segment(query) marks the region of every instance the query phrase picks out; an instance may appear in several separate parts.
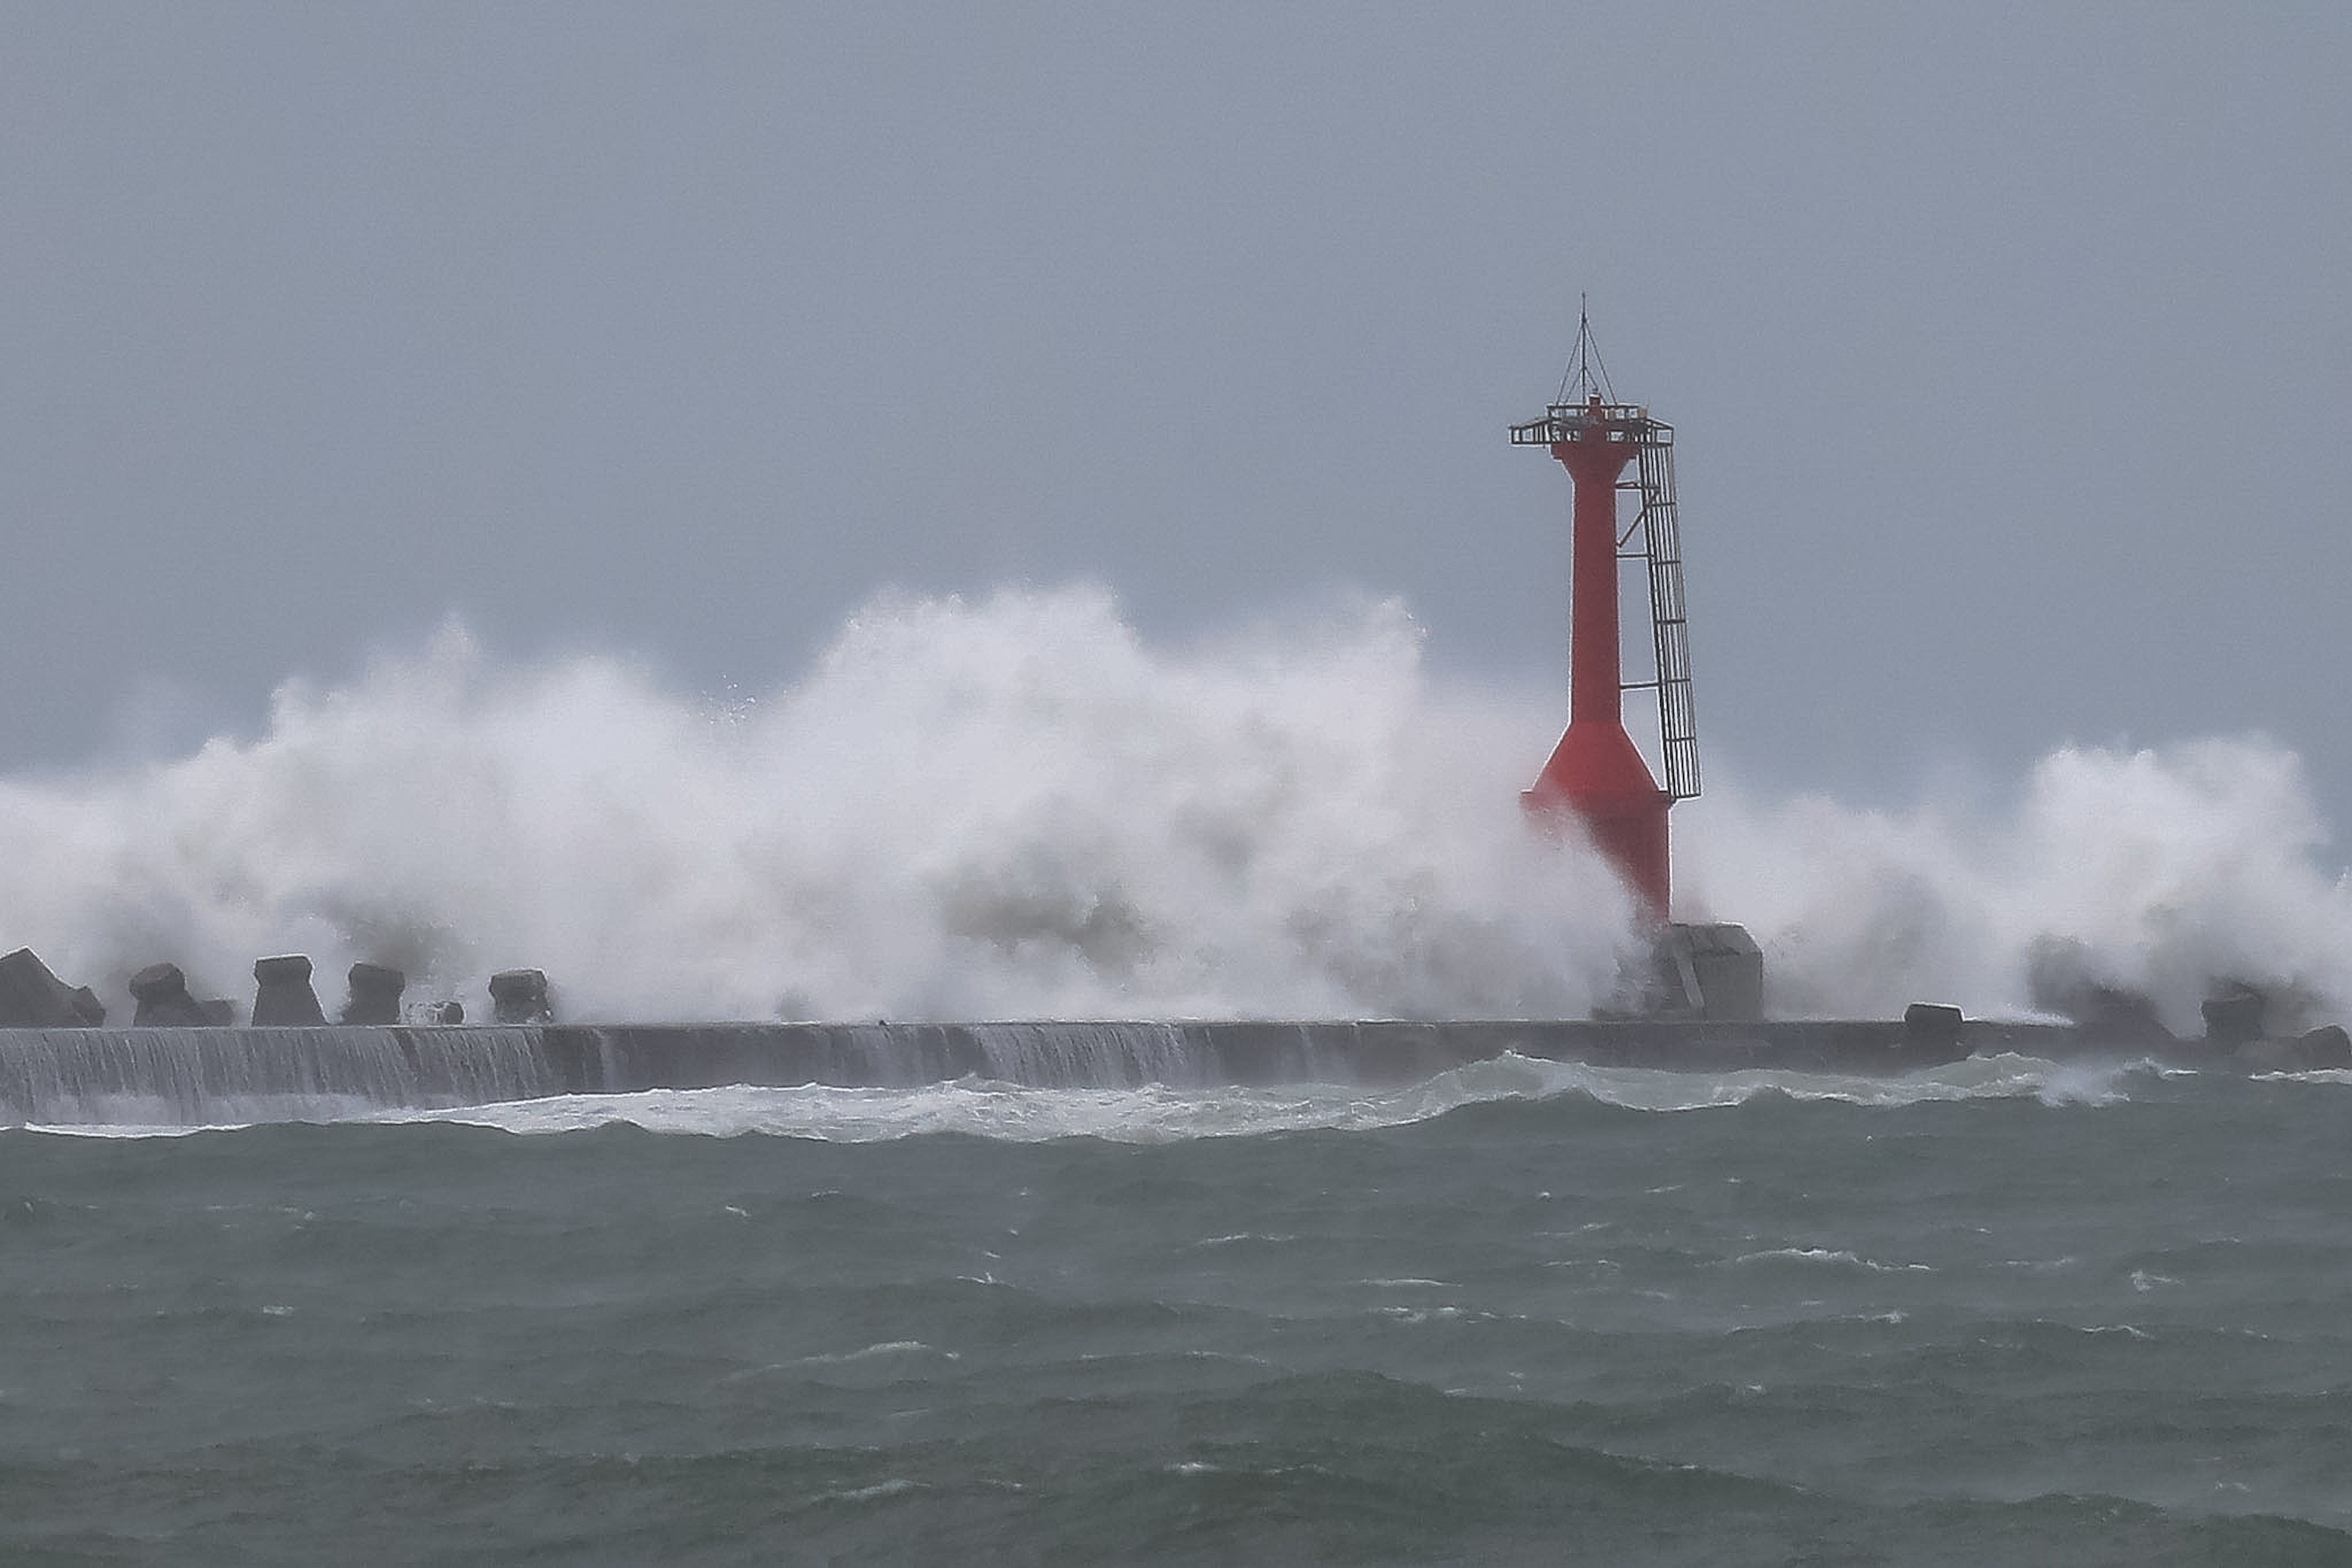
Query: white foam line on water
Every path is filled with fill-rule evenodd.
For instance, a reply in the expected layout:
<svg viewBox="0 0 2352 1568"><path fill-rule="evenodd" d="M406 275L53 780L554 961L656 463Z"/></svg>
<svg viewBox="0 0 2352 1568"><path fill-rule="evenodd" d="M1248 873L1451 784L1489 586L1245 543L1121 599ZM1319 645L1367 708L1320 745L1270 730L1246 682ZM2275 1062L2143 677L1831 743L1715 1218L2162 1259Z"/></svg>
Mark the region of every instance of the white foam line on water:
<svg viewBox="0 0 2352 1568"><path fill-rule="evenodd" d="M273 1122L451 1123L540 1137L626 1124L654 1133L720 1137L766 1135L854 1143L950 1134L1022 1143L1078 1137L1143 1144L1315 1131L1366 1131L1417 1123L1471 1105L1580 1098L1621 1109L1664 1114L1730 1109L1774 1099L1893 1110L1927 1103L2032 1099L2053 1107L2093 1108L2129 1103L2134 1084L2160 1081L2147 1063L2063 1064L2015 1055L1972 1058L1904 1076L1774 1070L1704 1073L1536 1059L1507 1053L1415 1083L1382 1089L1316 1082L1267 1087L1033 1088L972 1078L910 1088L734 1087L566 1096L464 1107L322 1113L314 1100L290 1106L282 1117L251 1105L252 1121L193 1127L140 1122L36 1126L26 1131L113 1138L177 1136ZM2273 1080L2352 1084L2352 1072L2270 1075Z"/></svg>
<svg viewBox="0 0 2352 1568"><path fill-rule="evenodd" d="M208 1132L245 1131L257 1122L230 1122L198 1124L153 1124L135 1122L51 1123L26 1122L15 1129L0 1128L0 1137L12 1131L32 1133L75 1137L115 1139L181 1138Z"/></svg>
<svg viewBox="0 0 2352 1568"><path fill-rule="evenodd" d="M2254 1082L2298 1082L2322 1084L2352 1085L2352 1069L2337 1068L2324 1068L2301 1071L2282 1071L2251 1075Z"/></svg>
<svg viewBox="0 0 2352 1568"><path fill-rule="evenodd" d="M1022 1143L1085 1136L1130 1143L1310 1130L1372 1128L1419 1121L1465 1101L1404 1105L1400 1099L1422 1100L1421 1089L1376 1094L1340 1086L1304 1085L1276 1089L1198 1089L1153 1085L1131 1089L1042 1089L967 1079L911 1089L751 1088L643 1091L623 1095L583 1096L383 1117L387 1121L446 1121L491 1127L523 1135L568 1132L626 1123L654 1132L722 1136L764 1134L852 1143L951 1133Z"/></svg>
<svg viewBox="0 0 2352 1568"><path fill-rule="evenodd" d="M532 1136L626 1123L654 1132L725 1136L765 1134L849 1142L950 1133L1018 1142L1079 1137L1142 1143L1310 1131L1363 1131L1416 1123L1472 1104L1581 1097L1623 1109L1665 1113L1737 1107L1767 1096L1890 1109L1931 1101L2050 1097L2051 1084L2080 1078L2084 1071L2019 1057L1974 1058L1904 1078L1765 1070L1713 1075L1539 1060L1509 1054L1399 1088L1373 1089L1328 1084L1208 1088L1044 1089L966 1079L914 1089L735 1088L566 1097L503 1105L387 1114L376 1120L462 1122ZM2084 1082L2053 1103L2108 1103L2120 1090L2094 1096ZM2115 1068L2097 1082L2118 1084L2129 1069Z"/></svg>
<svg viewBox="0 0 2352 1568"><path fill-rule="evenodd" d="M1816 1247L1780 1247L1740 1255L1731 1260L1734 1264L1795 1262L1812 1264L1830 1264L1879 1273L1934 1272L1932 1266L1915 1262L1888 1263L1866 1258L1850 1250Z"/></svg>

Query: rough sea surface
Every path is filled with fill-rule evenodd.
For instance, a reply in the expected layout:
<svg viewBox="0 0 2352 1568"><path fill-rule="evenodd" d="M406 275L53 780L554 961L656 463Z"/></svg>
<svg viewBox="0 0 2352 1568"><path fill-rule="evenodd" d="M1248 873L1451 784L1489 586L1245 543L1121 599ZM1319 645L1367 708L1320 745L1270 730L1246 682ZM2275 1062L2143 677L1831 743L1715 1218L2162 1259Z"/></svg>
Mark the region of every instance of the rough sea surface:
<svg viewBox="0 0 2352 1568"><path fill-rule="evenodd" d="M1291 1561L1669 1563L2352 1563L2352 1075L2259 1079L1979 1059L1905 1080L1599 1070L1505 1057L1398 1088L1225 1088L1173 1028L1141 1043L1125 1020L1559 1020L1622 1004L1648 939L1605 863L1582 841L1532 842L1517 799L1559 731L1558 695L1441 679L1402 604L1343 603L1174 647L1144 637L1101 586L870 601L801 675L711 700L610 654L501 661L456 625L334 685L289 679L262 723L195 747L0 777L0 952L23 945L110 1009L111 1031L14 1030L0 1044L0 1564ZM2274 740L2221 736L2152 750L2060 746L2016 781L1957 776L1907 806L1757 793L1711 757L1707 796L1675 810L1677 915L1741 921L1763 947L1773 1016L1890 1019L1926 1001L1992 1020L2042 1012L2054 988L2142 998L2167 1029L2194 1038L2207 998L2259 990L2281 1037L2352 1016L2352 893L2296 756ZM886 1051L900 1026L994 1020L973 1067L841 1076L929 1088L673 1089L593 1099L525 1031L137 1029L130 977L163 961L247 1020L256 959L301 953L331 1013L352 963L400 969L413 1004L461 1002L479 1024L493 973L540 967L567 1023L832 1020L856 1050ZM593 1082L724 1083L730 1069Z"/></svg>
<svg viewBox="0 0 2352 1568"><path fill-rule="evenodd" d="M1975 1060L1907 1080L1606 1071L1506 1058L1408 1088L717 1089L218 1128L0 1129L0 1562L47 1563L583 1563L1009 1561L2216 1564L2352 1563L2352 1084L2343 1074L2260 1079Z"/></svg>

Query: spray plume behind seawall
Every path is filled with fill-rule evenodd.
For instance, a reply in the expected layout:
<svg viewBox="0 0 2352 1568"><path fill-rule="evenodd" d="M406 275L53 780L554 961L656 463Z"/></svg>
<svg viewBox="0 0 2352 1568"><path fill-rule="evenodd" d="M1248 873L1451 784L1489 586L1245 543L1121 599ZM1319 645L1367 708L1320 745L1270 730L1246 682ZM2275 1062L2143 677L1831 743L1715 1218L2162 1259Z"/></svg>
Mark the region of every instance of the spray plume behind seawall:
<svg viewBox="0 0 2352 1568"><path fill-rule="evenodd" d="M1764 943L1774 1009L1793 1015L1887 1016L1915 999L1952 1001L1985 1016L2026 1009L2038 967L2061 988L2084 982L2146 995L2175 1034L2200 1033L2200 1004L2221 983L2240 980L2272 994L2274 1032L2344 1019L2352 995L2352 885L2321 858L2328 841L2296 756L2265 740L2205 739L2156 751L2062 747L2034 765L2014 804L2000 814L1970 813L1932 802L1901 813L1856 811L1816 795L1768 805L1723 789L1691 816L1682 847L1695 883Z"/></svg>
<svg viewBox="0 0 2352 1568"><path fill-rule="evenodd" d="M547 970L567 1016L615 1018L1533 1016L1582 1013L1608 984L1628 930L1628 903L1591 857L1530 858L1517 817L1514 716L1496 702L1437 694L1421 667L1419 628L1394 605L1367 605L1304 630L1179 653L1146 647L1098 589L960 599L883 598L853 617L803 679L772 695L719 707L678 698L628 664L592 657L501 669L453 626L415 657L382 661L347 689L282 688L258 741L215 740L187 759L69 780L0 784L0 942L29 944L121 1005L124 975L162 957L181 963L195 989L247 1000L256 955L309 952L331 1009L347 963L362 958L404 968L412 998L457 994L477 1007L488 972L524 963Z"/></svg>
<svg viewBox="0 0 2352 1568"><path fill-rule="evenodd" d="M1145 645L1102 590L1082 587L971 600L884 597L855 616L803 679L772 694L720 707L679 697L626 662L587 657L503 668L456 627L337 689L289 682L258 740L216 739L191 757L56 779L0 781L0 945L26 944L123 1009L129 972L170 957L202 992L248 1000L255 956L309 952L331 1009L354 959L404 968L413 996L461 995L477 1007L489 971L526 963L549 971L568 1016L649 1019L1579 1016L1605 1000L1633 938L1629 900L1586 849L1535 850L1516 800L1559 725L1557 699L1447 688L1423 671L1418 627L1391 602L1185 650ZM2022 1011L2035 942L2063 937L2095 980L2147 993L2183 1033L2218 975L2304 992L2329 1017L2352 995L2352 896L2318 858L2325 838L2294 755L2261 742L2209 741L2158 753L2063 749L2042 760L2006 815L1859 812L1820 798L1762 803L1722 784L1675 813L1679 913L1744 921L1765 945L1776 1012L1881 1016L1923 998L1989 1014Z"/></svg>

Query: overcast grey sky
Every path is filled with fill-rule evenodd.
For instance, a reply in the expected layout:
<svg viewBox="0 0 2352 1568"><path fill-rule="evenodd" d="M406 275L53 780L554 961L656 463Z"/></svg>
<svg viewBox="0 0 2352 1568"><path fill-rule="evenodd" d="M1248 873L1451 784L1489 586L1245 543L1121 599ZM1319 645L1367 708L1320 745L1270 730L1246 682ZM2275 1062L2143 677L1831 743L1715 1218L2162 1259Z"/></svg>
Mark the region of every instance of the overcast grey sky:
<svg viewBox="0 0 2352 1568"><path fill-rule="evenodd" d="M687 691L773 685L874 590L1108 580L1153 637L1187 637L1353 587L1406 598L1441 668L1524 684L1560 679L1567 481L1505 437L1554 394L1585 289L1617 389L1677 426L1702 734L1713 759L1753 787L1901 802L1958 764L2006 778L2050 746L2266 730L2308 757L2328 811L2352 830L2352 753L2340 673L2352 547L2352 6L2315 5L0 5L0 769L47 768L257 723L269 688L297 671L332 679L456 611L507 654L584 647L644 655Z"/></svg>

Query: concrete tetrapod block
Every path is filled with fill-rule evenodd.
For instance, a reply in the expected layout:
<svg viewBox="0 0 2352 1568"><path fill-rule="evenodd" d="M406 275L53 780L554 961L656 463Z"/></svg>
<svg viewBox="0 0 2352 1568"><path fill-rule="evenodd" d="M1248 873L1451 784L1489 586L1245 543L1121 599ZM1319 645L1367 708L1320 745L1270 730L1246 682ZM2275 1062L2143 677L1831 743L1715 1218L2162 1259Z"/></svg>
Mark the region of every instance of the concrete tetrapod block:
<svg viewBox="0 0 2352 1568"><path fill-rule="evenodd" d="M2107 1047L2157 1047L2175 1043L2173 1036L2162 1023L2153 1002L2141 993L2104 983L2095 972L2088 947L2079 940L2046 935L2036 938L2028 952L2028 996L2035 1008L2065 1016L2078 1026L2086 1039Z"/></svg>
<svg viewBox="0 0 2352 1568"><path fill-rule="evenodd" d="M547 978L543 973L533 968L500 972L490 976L488 988L492 1000L493 1022L503 1025L512 1025L550 1022L552 1018Z"/></svg>
<svg viewBox="0 0 2352 1568"><path fill-rule="evenodd" d="M1952 1005L1916 1003L1907 1006L1903 1016L1904 1036L1906 1042L1916 1046L1959 1050L1964 1035L1965 1018L1961 1009Z"/></svg>
<svg viewBox="0 0 2352 1568"><path fill-rule="evenodd" d="M2352 1068L2352 1037L2342 1026L2330 1024L2293 1037L2263 1037L2242 1043L2231 1049L2229 1058L2235 1067L2249 1072L2296 1072Z"/></svg>
<svg viewBox="0 0 2352 1568"><path fill-rule="evenodd" d="M2352 1067L2352 1036L2342 1026L2327 1025L2308 1031L2298 1037L2297 1044L2301 1057L2311 1068L2338 1069Z"/></svg>
<svg viewBox="0 0 2352 1568"><path fill-rule="evenodd" d="M2200 1006L2208 1043L2231 1048L2264 1037L2269 998L2260 989L2242 982L2225 982Z"/></svg>
<svg viewBox="0 0 2352 1568"><path fill-rule="evenodd" d="M1756 1023L1763 1018L1763 972L1761 950L1745 929L1736 923L1673 923L1661 931L1654 945L1653 965L1664 1006L1656 1011L1715 1021Z"/></svg>
<svg viewBox="0 0 2352 1568"><path fill-rule="evenodd" d="M353 964L348 972L349 998L338 1019L344 1025L395 1025L401 1021L401 995L405 984L405 975L401 970L362 961Z"/></svg>
<svg viewBox="0 0 2352 1568"><path fill-rule="evenodd" d="M140 1027L203 1026L210 1022L204 1006L189 993L184 974L176 964L163 963L147 966L132 975L128 985L137 1005L132 1024Z"/></svg>
<svg viewBox="0 0 2352 1568"><path fill-rule="evenodd" d="M285 955L257 960L253 970L257 987L251 1020L256 1026L322 1026L326 1021L310 983L312 965L307 955Z"/></svg>
<svg viewBox="0 0 2352 1568"><path fill-rule="evenodd" d="M96 1027L103 1024L106 1010L89 987L69 987L58 978L30 949L21 949L0 957L0 1027Z"/></svg>

